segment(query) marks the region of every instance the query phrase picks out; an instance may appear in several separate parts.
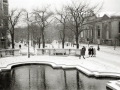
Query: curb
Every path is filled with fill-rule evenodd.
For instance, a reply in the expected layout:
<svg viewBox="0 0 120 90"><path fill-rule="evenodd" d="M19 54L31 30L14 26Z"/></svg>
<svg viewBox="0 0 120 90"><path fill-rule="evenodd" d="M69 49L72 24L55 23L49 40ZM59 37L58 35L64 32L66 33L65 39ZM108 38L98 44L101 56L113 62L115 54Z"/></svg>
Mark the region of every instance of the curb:
<svg viewBox="0 0 120 90"><path fill-rule="evenodd" d="M0 70L0 72L8 70L11 70L12 68L12 67L24 65L38 64L49 65L53 67L54 69L58 68L67 69L76 69L90 77L91 76L98 78L104 77L119 78L120 78L120 73L114 73L108 72L104 72L90 71L90 70L79 65L69 65L61 64L57 64L53 62L43 61L28 61L30 62L26 61L22 61L24 62L18 62L9 64L5 67L1 67Z"/></svg>

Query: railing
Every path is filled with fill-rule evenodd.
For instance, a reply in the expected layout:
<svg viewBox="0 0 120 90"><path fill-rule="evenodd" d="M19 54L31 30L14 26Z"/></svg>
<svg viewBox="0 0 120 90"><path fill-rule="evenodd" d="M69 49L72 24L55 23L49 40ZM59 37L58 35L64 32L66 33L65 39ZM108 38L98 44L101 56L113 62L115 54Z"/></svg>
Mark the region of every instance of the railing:
<svg viewBox="0 0 120 90"><path fill-rule="evenodd" d="M81 49L37 49L37 55L70 55L77 56L81 55Z"/></svg>
<svg viewBox="0 0 120 90"><path fill-rule="evenodd" d="M2 49L4 50L0 50L0 57L15 56L21 55L20 54L20 49Z"/></svg>

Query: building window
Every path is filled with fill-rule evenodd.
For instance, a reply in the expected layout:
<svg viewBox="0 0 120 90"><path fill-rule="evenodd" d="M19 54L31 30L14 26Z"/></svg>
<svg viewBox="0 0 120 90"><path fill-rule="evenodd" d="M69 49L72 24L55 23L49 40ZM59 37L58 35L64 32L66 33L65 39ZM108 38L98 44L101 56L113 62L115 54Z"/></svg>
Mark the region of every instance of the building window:
<svg viewBox="0 0 120 90"><path fill-rule="evenodd" d="M81 32L81 36L82 38L84 33L82 32Z"/></svg>
<svg viewBox="0 0 120 90"><path fill-rule="evenodd" d="M119 23L119 34L120 32L120 21Z"/></svg>
<svg viewBox="0 0 120 90"><path fill-rule="evenodd" d="M8 1L7 0L3 0L4 3L8 3Z"/></svg>
<svg viewBox="0 0 120 90"><path fill-rule="evenodd" d="M98 33L98 38L100 38L100 27L98 25L97 29Z"/></svg>
<svg viewBox="0 0 120 90"><path fill-rule="evenodd" d="M107 29L106 35L106 39L109 39L109 31Z"/></svg>

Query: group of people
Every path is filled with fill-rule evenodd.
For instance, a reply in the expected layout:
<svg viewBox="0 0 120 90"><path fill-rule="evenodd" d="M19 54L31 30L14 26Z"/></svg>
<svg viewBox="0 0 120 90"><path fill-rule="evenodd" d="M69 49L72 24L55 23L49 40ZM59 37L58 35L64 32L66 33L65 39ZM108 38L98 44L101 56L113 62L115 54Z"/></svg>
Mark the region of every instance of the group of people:
<svg viewBox="0 0 120 90"><path fill-rule="evenodd" d="M93 48L93 46L90 46L88 50L88 53L89 57L96 57L96 50L97 49Z"/></svg>
<svg viewBox="0 0 120 90"><path fill-rule="evenodd" d="M97 49L93 48L93 46L90 46L88 49L88 53L89 57L96 57L96 50ZM82 55L84 59L85 59L84 55L85 56L86 49L84 45L81 50L81 54L79 58L81 58Z"/></svg>

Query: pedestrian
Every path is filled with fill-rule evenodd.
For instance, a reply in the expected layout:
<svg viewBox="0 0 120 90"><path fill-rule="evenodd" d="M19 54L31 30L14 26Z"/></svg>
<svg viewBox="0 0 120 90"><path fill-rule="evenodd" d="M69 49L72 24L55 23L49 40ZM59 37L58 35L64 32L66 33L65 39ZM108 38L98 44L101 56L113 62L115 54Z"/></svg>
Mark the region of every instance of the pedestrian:
<svg viewBox="0 0 120 90"><path fill-rule="evenodd" d="M85 59L84 55L85 57L85 53L86 49L84 45L81 50L81 56L79 57L83 56L84 60Z"/></svg>
<svg viewBox="0 0 120 90"><path fill-rule="evenodd" d="M91 55L91 47L88 48L88 54L90 58Z"/></svg>
<svg viewBox="0 0 120 90"><path fill-rule="evenodd" d="M96 57L96 49L94 48L93 47L94 57Z"/></svg>
<svg viewBox="0 0 120 90"><path fill-rule="evenodd" d="M35 44L33 44L33 45L34 55L35 53Z"/></svg>
<svg viewBox="0 0 120 90"><path fill-rule="evenodd" d="M88 48L90 43L89 39L90 38L87 38L87 42L88 46Z"/></svg>
<svg viewBox="0 0 120 90"><path fill-rule="evenodd" d="M100 50L99 43L97 48L98 52Z"/></svg>
<svg viewBox="0 0 120 90"><path fill-rule="evenodd" d="M21 43L19 46L19 49L21 49Z"/></svg>
<svg viewBox="0 0 120 90"><path fill-rule="evenodd" d="M88 46L89 48L90 41L88 41Z"/></svg>
<svg viewBox="0 0 120 90"><path fill-rule="evenodd" d="M92 45L91 47L91 56L92 58L94 54L94 50Z"/></svg>

